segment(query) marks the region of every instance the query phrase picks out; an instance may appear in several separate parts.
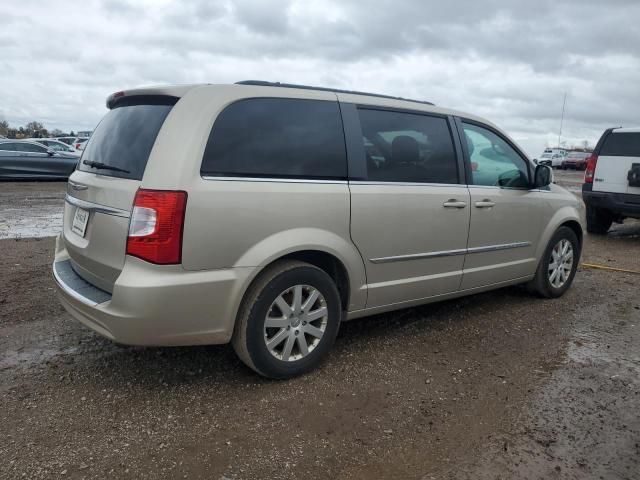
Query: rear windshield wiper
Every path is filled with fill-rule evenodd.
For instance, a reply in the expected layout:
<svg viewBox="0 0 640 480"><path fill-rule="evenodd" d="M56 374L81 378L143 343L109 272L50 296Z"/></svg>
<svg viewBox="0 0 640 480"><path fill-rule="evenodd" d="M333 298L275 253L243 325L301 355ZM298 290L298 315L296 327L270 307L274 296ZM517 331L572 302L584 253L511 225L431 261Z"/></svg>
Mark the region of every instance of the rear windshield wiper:
<svg viewBox="0 0 640 480"><path fill-rule="evenodd" d="M121 172L126 173L132 173L128 170L122 168L110 165L100 162L87 160L83 160L82 163L89 166L97 169L101 169Z"/></svg>

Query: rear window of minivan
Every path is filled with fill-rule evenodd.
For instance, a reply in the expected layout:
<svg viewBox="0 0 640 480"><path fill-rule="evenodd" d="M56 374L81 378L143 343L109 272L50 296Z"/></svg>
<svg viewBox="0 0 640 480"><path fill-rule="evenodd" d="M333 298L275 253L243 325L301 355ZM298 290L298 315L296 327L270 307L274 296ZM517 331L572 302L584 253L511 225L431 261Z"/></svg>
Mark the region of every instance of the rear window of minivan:
<svg viewBox="0 0 640 480"><path fill-rule="evenodd" d="M347 175L346 151L341 117L337 102L320 100L274 98L252 98L235 102L222 111L215 122L206 146L201 171L202 176L215 176L321 179L345 179Z"/></svg>
<svg viewBox="0 0 640 480"><path fill-rule="evenodd" d="M78 169L102 175L130 179L141 180L143 176L150 153L160 129L173 106L178 100L174 97L132 97L121 101L103 118L86 144Z"/></svg>
<svg viewBox="0 0 640 480"><path fill-rule="evenodd" d="M606 136L606 137L599 153L602 156L623 156L640 157L640 132L634 132L616 133L614 132Z"/></svg>

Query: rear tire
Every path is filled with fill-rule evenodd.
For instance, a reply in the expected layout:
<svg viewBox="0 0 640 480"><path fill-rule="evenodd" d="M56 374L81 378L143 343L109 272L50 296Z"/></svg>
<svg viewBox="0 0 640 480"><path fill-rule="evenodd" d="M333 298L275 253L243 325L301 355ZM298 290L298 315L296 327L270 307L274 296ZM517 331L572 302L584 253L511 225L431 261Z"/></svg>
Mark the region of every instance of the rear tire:
<svg viewBox="0 0 640 480"><path fill-rule="evenodd" d="M247 292L238 313L232 343L239 358L249 367L261 375L269 378L284 379L303 374L317 367L327 355L335 340L341 320L342 310L339 292L332 278L324 271L312 265L298 261L285 260L276 263L265 271L256 279Z"/></svg>
<svg viewBox="0 0 640 480"><path fill-rule="evenodd" d="M613 216L608 211L600 209L587 205L586 210L587 232L593 234L603 235L607 233L613 222Z"/></svg>
<svg viewBox="0 0 640 480"><path fill-rule="evenodd" d="M568 290L572 283L578 266L581 252L581 246L574 231L570 228L562 226L553 235L538 266L535 277L527 286L530 292L535 293L546 298L557 298L561 296Z"/></svg>

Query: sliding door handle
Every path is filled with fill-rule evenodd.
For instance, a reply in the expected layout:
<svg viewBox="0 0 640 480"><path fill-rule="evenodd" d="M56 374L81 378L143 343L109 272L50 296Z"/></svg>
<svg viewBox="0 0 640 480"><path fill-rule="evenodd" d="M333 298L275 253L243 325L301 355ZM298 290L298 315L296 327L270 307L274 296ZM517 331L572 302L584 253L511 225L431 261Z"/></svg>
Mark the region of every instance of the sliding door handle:
<svg viewBox="0 0 640 480"><path fill-rule="evenodd" d="M455 200L457 199L451 199L443 203L443 207L448 208L452 208L461 209L466 207L467 206L466 202Z"/></svg>
<svg viewBox="0 0 640 480"><path fill-rule="evenodd" d="M490 208L495 206L495 202L494 202L489 199L483 199L485 200L475 202L475 207L478 208Z"/></svg>

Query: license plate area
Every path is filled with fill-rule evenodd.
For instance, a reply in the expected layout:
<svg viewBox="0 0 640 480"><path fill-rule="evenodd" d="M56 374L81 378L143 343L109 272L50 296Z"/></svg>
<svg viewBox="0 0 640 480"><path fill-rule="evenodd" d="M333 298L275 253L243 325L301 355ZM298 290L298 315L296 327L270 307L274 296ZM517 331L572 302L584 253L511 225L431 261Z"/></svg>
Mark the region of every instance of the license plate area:
<svg viewBox="0 0 640 480"><path fill-rule="evenodd" d="M83 209L78 207L74 214L71 230L75 233L84 238L86 231L89 219L89 211Z"/></svg>

